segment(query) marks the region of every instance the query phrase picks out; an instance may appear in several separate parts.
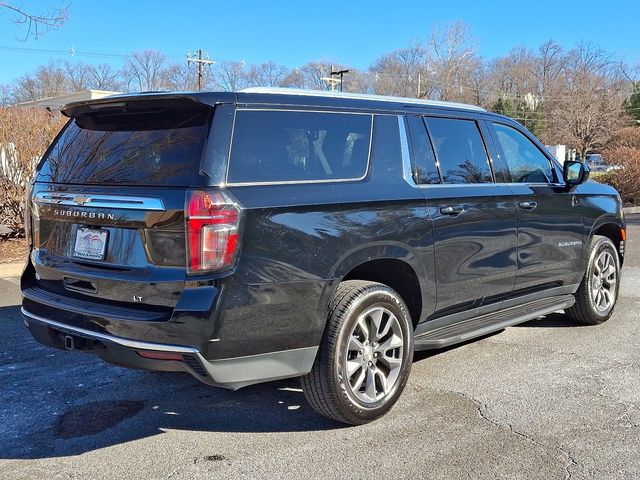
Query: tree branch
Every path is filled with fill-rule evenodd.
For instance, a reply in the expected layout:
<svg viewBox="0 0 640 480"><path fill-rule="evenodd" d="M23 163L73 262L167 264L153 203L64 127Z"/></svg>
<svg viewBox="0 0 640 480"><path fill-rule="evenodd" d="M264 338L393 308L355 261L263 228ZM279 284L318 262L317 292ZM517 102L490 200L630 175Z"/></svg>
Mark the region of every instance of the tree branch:
<svg viewBox="0 0 640 480"><path fill-rule="evenodd" d="M33 33L33 37L37 39L41 35L51 30L57 29L66 23L69 17L68 5L49 10L46 14L35 14L24 11L21 7L2 2L0 2L0 8L4 8L13 12L19 17L14 22L19 25L27 24L27 31L22 41L26 41Z"/></svg>

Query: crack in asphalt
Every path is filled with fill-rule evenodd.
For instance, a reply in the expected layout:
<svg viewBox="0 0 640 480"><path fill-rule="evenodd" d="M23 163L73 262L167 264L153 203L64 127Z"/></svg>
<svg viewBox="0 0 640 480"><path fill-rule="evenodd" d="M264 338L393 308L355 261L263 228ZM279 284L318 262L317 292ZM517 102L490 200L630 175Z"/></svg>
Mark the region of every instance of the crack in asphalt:
<svg viewBox="0 0 640 480"><path fill-rule="evenodd" d="M565 470L565 480L570 480L573 475L573 469L581 466L570 451L559 445L547 445L537 440L530 435L515 428L511 423L498 421L490 417L488 413L488 408L487 404L463 392L455 391L440 391L440 393L451 393L457 395L470 401L474 404L479 417L494 426L501 429L507 428L511 434L515 435L524 439L545 450L554 450L560 453L566 459Z"/></svg>

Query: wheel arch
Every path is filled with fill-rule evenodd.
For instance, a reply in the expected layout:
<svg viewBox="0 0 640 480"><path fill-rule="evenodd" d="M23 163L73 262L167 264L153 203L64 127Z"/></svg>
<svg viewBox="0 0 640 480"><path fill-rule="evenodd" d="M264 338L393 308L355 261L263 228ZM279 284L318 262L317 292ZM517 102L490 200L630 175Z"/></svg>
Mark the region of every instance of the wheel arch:
<svg viewBox="0 0 640 480"><path fill-rule="evenodd" d="M385 284L396 291L407 305L414 327L419 323L420 319L430 313L428 309L435 305L435 283L432 275L428 275L427 269L418 259L413 251L405 245L385 243L367 246L345 256L337 262L333 269L331 277L334 281L326 288L322 298L320 308L325 313L339 283L345 280L362 280L373 281Z"/></svg>
<svg viewBox="0 0 640 480"><path fill-rule="evenodd" d="M600 217L593 225L588 240L587 246L589 245L594 236L598 235L607 237L613 242L616 248L621 265L623 264L624 258L624 242L625 234L623 233L625 226L623 222L617 217L607 215ZM586 250L588 255L589 248L587 248Z"/></svg>

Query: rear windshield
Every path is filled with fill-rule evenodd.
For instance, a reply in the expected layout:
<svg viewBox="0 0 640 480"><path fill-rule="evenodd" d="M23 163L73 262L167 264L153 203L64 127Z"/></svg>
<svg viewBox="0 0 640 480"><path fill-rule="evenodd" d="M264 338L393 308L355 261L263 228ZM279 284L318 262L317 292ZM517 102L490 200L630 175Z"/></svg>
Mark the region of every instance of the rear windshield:
<svg viewBox="0 0 640 480"><path fill-rule="evenodd" d="M74 184L167 185L184 186L189 185L192 175L198 172L207 131L209 108L149 108L131 108L127 107L87 113L77 116L67 126L43 161L36 178L36 181Z"/></svg>
<svg viewBox="0 0 640 480"><path fill-rule="evenodd" d="M236 115L228 176L228 183L274 183L303 181L322 181L360 179L366 174L369 156L372 116L367 114L281 111L239 110Z"/></svg>

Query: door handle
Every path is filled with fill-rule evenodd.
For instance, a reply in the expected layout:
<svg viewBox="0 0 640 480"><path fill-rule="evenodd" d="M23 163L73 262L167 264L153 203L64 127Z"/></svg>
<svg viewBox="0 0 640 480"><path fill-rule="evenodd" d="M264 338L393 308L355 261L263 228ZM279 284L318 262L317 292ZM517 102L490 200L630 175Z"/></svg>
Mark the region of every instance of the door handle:
<svg viewBox="0 0 640 480"><path fill-rule="evenodd" d="M456 216L460 214L464 211L462 206L449 206L445 207L441 207L439 212L443 215L454 216Z"/></svg>
<svg viewBox="0 0 640 480"><path fill-rule="evenodd" d="M533 201L522 201L518 203L519 207L526 210L533 210L537 208L537 202Z"/></svg>

